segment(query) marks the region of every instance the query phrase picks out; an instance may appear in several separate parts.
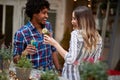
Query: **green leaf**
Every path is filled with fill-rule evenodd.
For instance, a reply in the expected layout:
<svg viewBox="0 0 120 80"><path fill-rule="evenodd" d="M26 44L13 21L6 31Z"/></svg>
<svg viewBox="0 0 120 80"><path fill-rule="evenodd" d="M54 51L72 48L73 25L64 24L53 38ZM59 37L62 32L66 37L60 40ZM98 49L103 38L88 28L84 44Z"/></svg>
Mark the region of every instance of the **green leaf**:
<svg viewBox="0 0 120 80"><path fill-rule="evenodd" d="M0 49L0 56L1 56L3 60L12 60L13 55L12 46L9 46L8 48L4 46L3 45Z"/></svg>
<svg viewBox="0 0 120 80"><path fill-rule="evenodd" d="M32 64L30 60L25 56L21 56L21 57L17 64L16 65L17 67L26 68L32 68Z"/></svg>
<svg viewBox="0 0 120 80"><path fill-rule="evenodd" d="M108 68L106 63L101 61L95 63L85 62L81 63L81 65L79 67L80 74L81 78L81 80L87 80L88 77L91 76L95 78L97 80L107 80L108 75L107 74L106 72Z"/></svg>

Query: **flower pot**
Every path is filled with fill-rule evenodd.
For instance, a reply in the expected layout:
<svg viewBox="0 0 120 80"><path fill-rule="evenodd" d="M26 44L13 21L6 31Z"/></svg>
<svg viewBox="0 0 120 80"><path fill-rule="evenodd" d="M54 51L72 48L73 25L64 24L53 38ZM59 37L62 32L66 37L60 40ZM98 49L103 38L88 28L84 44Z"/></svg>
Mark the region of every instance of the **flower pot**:
<svg viewBox="0 0 120 80"><path fill-rule="evenodd" d="M16 75L18 79L19 80L29 80L29 77L31 72L31 68L22 68L16 67Z"/></svg>

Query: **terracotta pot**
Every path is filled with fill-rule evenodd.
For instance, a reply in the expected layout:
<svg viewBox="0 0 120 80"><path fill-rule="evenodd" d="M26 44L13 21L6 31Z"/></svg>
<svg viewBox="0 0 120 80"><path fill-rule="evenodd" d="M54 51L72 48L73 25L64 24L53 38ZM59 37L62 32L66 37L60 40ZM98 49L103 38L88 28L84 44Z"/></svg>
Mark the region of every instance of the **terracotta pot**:
<svg viewBox="0 0 120 80"><path fill-rule="evenodd" d="M16 67L16 75L19 80L29 80L29 77L31 72L31 68L22 68Z"/></svg>

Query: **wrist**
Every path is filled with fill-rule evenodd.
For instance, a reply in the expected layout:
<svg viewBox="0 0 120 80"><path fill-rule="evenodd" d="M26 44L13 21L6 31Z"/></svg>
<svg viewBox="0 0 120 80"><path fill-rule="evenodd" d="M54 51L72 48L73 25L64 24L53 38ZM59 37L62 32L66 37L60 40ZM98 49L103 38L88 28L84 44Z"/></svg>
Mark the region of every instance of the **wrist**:
<svg viewBox="0 0 120 80"><path fill-rule="evenodd" d="M61 69L57 69L58 74L59 73L62 73L62 69L60 68Z"/></svg>
<svg viewBox="0 0 120 80"><path fill-rule="evenodd" d="M58 45L59 47L59 43L56 41L55 41L53 46L57 47Z"/></svg>

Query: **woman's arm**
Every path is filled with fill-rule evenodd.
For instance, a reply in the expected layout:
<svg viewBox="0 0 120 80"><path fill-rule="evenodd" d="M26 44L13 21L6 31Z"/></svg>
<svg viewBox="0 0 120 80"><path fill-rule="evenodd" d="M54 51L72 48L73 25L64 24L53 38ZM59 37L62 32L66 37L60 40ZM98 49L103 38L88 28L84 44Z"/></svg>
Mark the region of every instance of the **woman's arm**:
<svg viewBox="0 0 120 80"><path fill-rule="evenodd" d="M57 41L51 37L50 37L46 35L44 35L44 42L45 44L49 44L55 47L61 56L64 58L66 53L67 53L67 51L63 49Z"/></svg>
<svg viewBox="0 0 120 80"><path fill-rule="evenodd" d="M77 50L77 38L76 33L72 33L71 38L70 45L69 52L68 52L62 48L58 42L54 39L53 38L46 35L44 35L44 42L47 44L49 44L55 47L59 53L65 60L68 64L70 64L74 63L74 62L76 59L78 53Z"/></svg>

